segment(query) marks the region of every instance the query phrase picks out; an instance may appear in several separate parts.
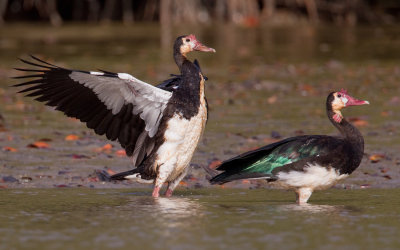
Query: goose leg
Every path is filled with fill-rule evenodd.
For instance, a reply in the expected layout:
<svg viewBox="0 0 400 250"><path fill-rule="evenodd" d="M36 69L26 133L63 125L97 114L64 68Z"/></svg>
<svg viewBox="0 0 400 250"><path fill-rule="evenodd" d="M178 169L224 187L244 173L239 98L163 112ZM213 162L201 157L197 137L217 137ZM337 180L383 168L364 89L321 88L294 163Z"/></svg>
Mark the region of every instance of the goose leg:
<svg viewBox="0 0 400 250"><path fill-rule="evenodd" d="M174 190L179 184L181 180L185 177L187 173L189 168L187 166L184 171L174 180L173 181L168 183L168 187L165 193L166 198L167 197L171 197Z"/></svg>
<svg viewBox="0 0 400 250"><path fill-rule="evenodd" d="M159 197L159 192L162 186L167 180L169 176L174 168L175 164L162 164L159 169L159 173L155 181L155 183L152 195L154 197Z"/></svg>
<svg viewBox="0 0 400 250"><path fill-rule="evenodd" d="M156 197L155 198L159 197L160 186L154 186L152 194L152 197Z"/></svg>
<svg viewBox="0 0 400 250"><path fill-rule="evenodd" d="M295 189L296 195L296 201L299 205L303 205L308 203L307 202L311 195L313 191L311 188L300 188L296 190Z"/></svg>
<svg viewBox="0 0 400 250"><path fill-rule="evenodd" d="M173 189L170 188L170 184L169 184L167 189L165 193L166 198L167 197L171 197L173 192Z"/></svg>

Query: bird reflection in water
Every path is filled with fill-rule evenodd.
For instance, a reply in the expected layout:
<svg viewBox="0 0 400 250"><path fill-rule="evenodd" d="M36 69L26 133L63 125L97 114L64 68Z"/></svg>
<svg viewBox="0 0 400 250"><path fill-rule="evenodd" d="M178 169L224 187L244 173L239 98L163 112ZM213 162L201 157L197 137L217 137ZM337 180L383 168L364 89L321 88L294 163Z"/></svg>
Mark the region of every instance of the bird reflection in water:
<svg viewBox="0 0 400 250"><path fill-rule="evenodd" d="M303 212L315 214L321 213L328 214L336 214L344 212L357 212L360 210L356 208L351 206L335 205L326 205L310 204L306 203L308 204L300 205L294 204L282 205L278 207L278 210L284 211Z"/></svg>
<svg viewBox="0 0 400 250"><path fill-rule="evenodd" d="M144 217L143 220L156 225L152 232L168 238L178 232L185 232L193 230L195 228L202 227L202 219L204 216L204 210L200 202L196 199L181 197L168 197L170 198L160 197L156 198L144 196L132 196L127 205L129 210L134 212L137 217L139 212Z"/></svg>

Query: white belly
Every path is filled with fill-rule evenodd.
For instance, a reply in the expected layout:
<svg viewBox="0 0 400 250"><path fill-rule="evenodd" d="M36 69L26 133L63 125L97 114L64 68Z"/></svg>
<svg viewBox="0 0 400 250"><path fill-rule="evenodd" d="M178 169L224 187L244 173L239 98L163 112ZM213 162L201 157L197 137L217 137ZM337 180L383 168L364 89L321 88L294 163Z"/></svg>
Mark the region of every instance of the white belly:
<svg viewBox="0 0 400 250"><path fill-rule="evenodd" d="M278 179L274 184L280 187L290 189L297 189L303 187L311 188L312 190L316 190L328 188L335 184L338 181L348 176L349 175L345 174L340 175L338 171L333 168L327 168L317 165L309 165L304 171L299 171L281 172L277 175Z"/></svg>
<svg viewBox="0 0 400 250"><path fill-rule="evenodd" d="M167 129L164 135L165 142L160 147L157 152L158 156L156 163L159 167L159 172L170 172L168 175L167 181L171 181L177 178L188 166L203 132L207 117L207 108L202 104L197 115L188 120L185 119L178 114L176 114L167 122Z"/></svg>

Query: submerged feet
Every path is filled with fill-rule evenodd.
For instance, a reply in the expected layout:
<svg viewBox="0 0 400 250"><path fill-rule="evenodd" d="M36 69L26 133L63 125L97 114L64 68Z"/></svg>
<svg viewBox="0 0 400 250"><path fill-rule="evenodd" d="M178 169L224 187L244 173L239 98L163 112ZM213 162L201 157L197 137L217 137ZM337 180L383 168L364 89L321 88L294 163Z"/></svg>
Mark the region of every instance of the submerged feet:
<svg viewBox="0 0 400 250"><path fill-rule="evenodd" d="M303 205L307 204L307 202L311 195L313 191L311 188L301 188L296 190L295 189L296 197L296 201L299 205Z"/></svg>
<svg viewBox="0 0 400 250"><path fill-rule="evenodd" d="M171 197L173 192L173 190L169 188L168 188L165 193L166 198L167 197Z"/></svg>
<svg viewBox="0 0 400 250"><path fill-rule="evenodd" d="M159 195L160 187L156 186L155 186L152 193L152 197L156 197L154 198L159 197Z"/></svg>
<svg viewBox="0 0 400 250"><path fill-rule="evenodd" d="M155 197L156 198L160 196L159 194L160 190L160 187L155 186L152 193L152 197ZM165 193L165 195L164 193L165 197L171 197L173 193L173 190L169 188L168 188Z"/></svg>

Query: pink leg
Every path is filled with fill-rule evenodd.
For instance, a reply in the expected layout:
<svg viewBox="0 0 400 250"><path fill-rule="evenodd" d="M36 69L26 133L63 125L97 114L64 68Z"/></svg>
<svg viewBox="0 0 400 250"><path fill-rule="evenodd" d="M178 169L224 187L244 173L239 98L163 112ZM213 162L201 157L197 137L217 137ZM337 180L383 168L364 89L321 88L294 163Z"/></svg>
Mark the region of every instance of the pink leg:
<svg viewBox="0 0 400 250"><path fill-rule="evenodd" d="M311 195L313 191L312 189L308 188L300 188L294 192L296 192L296 200L299 205L303 205L308 203L307 202Z"/></svg>
<svg viewBox="0 0 400 250"><path fill-rule="evenodd" d="M173 190L169 188L168 188L165 193L166 198L167 197L171 197L173 192Z"/></svg>
<svg viewBox="0 0 400 250"><path fill-rule="evenodd" d="M160 187L156 186L155 186L152 193L152 197L159 197L159 195Z"/></svg>

